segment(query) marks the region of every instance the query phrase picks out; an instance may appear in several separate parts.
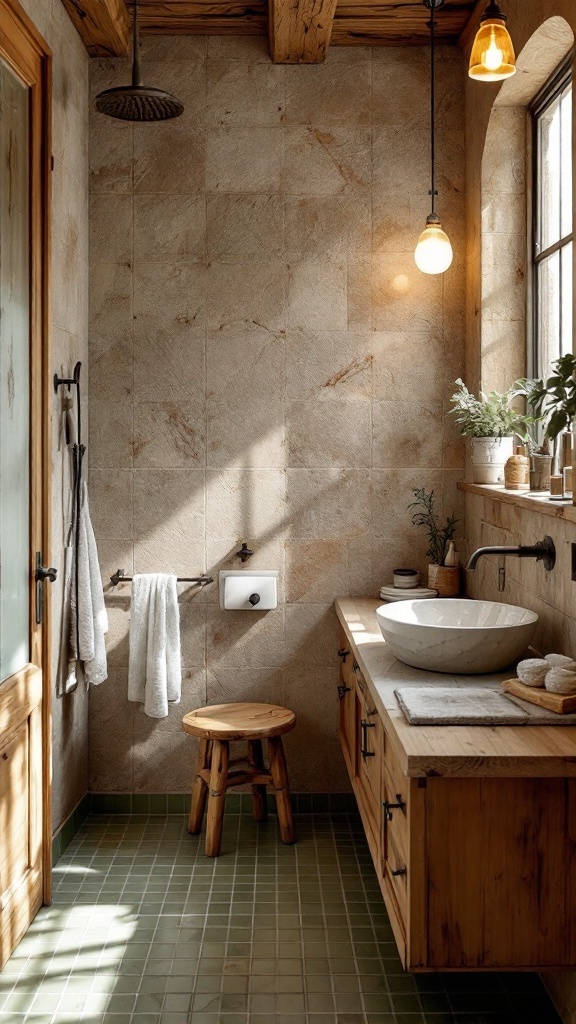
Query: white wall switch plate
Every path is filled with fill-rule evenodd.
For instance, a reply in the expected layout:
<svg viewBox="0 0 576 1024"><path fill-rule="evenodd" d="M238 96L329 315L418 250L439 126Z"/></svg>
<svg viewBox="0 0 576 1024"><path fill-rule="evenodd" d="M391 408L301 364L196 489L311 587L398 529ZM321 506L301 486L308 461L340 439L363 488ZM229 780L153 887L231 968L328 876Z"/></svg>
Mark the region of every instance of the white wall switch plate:
<svg viewBox="0 0 576 1024"><path fill-rule="evenodd" d="M275 609L278 603L277 596L278 570L261 570L257 572L253 572L242 570L222 570L219 574L219 587L220 607L227 610L248 610L261 611Z"/></svg>

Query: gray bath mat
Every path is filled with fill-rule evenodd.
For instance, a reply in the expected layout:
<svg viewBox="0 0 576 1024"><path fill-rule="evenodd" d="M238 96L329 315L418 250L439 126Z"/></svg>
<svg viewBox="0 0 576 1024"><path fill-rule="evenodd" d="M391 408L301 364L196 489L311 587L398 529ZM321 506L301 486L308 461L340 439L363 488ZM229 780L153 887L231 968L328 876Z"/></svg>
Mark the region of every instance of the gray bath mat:
<svg viewBox="0 0 576 1024"><path fill-rule="evenodd" d="M431 685L432 686L412 686L400 687L394 691L403 712L409 723L413 725L511 725L528 724L530 716L522 709L515 705L499 692L485 687L447 687Z"/></svg>

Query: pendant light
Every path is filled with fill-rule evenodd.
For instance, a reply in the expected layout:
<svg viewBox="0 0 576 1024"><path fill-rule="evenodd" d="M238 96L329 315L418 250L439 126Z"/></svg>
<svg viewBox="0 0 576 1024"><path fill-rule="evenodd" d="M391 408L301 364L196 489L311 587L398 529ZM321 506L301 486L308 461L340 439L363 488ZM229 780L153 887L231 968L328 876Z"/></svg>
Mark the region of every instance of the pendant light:
<svg viewBox="0 0 576 1024"><path fill-rule="evenodd" d="M479 28L475 37L470 57L469 70L469 77L491 82L500 81L512 76L516 71L514 47L509 33L506 27L506 15L502 13L497 2L490 1L482 17Z"/></svg>
<svg viewBox="0 0 576 1024"><path fill-rule="evenodd" d="M431 198L431 211L427 217L425 229L420 236L415 251L415 261L418 269L424 273L432 275L444 273L451 265L453 258L452 246L447 235L442 229L440 219L435 210L435 198L437 194L435 186L435 29L434 12L443 5L444 0L422 0L431 13L430 28L430 81L431 127L430 153L431 159L431 186L429 194Z"/></svg>
<svg viewBox="0 0 576 1024"><path fill-rule="evenodd" d="M136 122L156 122L178 117L184 112L184 106L180 100L167 92L157 88L143 85L140 71L138 47L138 10L136 0L133 2L133 48L132 81L131 85L116 87L100 93L95 100L95 109L99 112L117 119Z"/></svg>

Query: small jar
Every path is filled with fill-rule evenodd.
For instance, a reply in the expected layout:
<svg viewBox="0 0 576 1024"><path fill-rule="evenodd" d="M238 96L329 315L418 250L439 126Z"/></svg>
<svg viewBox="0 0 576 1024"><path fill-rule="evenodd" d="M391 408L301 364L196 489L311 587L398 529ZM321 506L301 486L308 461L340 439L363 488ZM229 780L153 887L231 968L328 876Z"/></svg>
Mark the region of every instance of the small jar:
<svg viewBox="0 0 576 1024"><path fill-rule="evenodd" d="M569 497L573 496L573 469L572 465L566 465L563 470L563 493L565 497Z"/></svg>
<svg viewBox="0 0 576 1024"><path fill-rule="evenodd" d="M563 495L563 488L564 480L562 474L550 474L550 494L552 498L561 498Z"/></svg>
<svg viewBox="0 0 576 1024"><path fill-rule="evenodd" d="M504 480L505 488L509 490L527 490L529 486L529 460L526 455L524 445L520 445L515 447L515 454L509 457L504 468Z"/></svg>

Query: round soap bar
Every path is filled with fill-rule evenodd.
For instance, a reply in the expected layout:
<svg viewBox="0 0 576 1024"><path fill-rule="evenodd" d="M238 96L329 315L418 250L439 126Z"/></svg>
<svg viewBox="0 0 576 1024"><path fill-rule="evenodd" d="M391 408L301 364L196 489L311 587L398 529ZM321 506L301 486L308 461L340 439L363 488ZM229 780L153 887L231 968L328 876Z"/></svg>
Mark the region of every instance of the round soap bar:
<svg viewBox="0 0 576 1024"><path fill-rule="evenodd" d="M567 656L560 654L549 654L545 656L545 660L551 668L560 667L564 667L568 665L572 664L573 659Z"/></svg>
<svg viewBox="0 0 576 1024"><path fill-rule="evenodd" d="M576 663L572 662L569 667L557 667L550 669L546 676L545 683L546 689L551 692L567 695L576 693Z"/></svg>
<svg viewBox="0 0 576 1024"><path fill-rule="evenodd" d="M546 675L550 670L550 666L547 661L540 659L527 659L518 663L517 670L517 674L520 681L526 685L534 687L543 687L545 682Z"/></svg>

